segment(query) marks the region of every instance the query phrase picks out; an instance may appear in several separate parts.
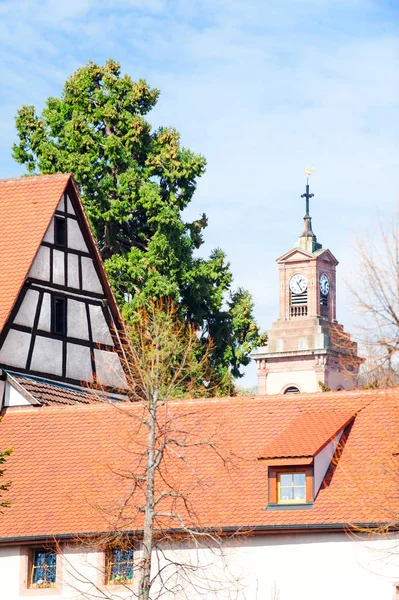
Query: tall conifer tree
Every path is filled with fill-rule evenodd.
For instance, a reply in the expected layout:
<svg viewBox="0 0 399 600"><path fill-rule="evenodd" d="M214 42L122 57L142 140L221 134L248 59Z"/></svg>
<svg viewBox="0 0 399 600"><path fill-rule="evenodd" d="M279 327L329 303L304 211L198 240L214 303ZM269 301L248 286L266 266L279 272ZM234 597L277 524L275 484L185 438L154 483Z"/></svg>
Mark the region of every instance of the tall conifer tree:
<svg viewBox="0 0 399 600"><path fill-rule="evenodd" d="M203 241L202 233L208 222L205 214L189 224L182 219L182 212L192 199L197 179L204 173L206 162L203 157L181 146L179 133L174 129L162 127L154 131L144 117L158 101L159 91L150 87L144 80L134 81L126 74L122 76L118 62L109 59L103 67L90 62L67 79L60 98L48 98L44 109L39 116L34 107L25 105L17 112L16 123L19 142L13 146L13 156L20 163L25 164L29 173L72 172L79 186L87 214L94 230L112 285L126 317L149 298L169 296L179 305L182 318L197 327L204 342L210 335L214 342L213 361L215 381L220 394L233 391L233 378L241 377L241 367L249 363L249 351L263 341L253 317L253 302L247 290L231 291L232 274L224 252L216 248L207 260L194 256Z"/></svg>

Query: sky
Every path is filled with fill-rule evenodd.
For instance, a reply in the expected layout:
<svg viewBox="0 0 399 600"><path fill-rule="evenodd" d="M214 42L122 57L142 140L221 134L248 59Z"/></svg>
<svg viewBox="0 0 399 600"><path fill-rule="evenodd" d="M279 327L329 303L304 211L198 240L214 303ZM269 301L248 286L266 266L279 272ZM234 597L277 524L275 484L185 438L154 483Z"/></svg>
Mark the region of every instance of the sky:
<svg viewBox="0 0 399 600"><path fill-rule="evenodd" d="M207 170L187 211L188 220L205 212L210 220L200 254L206 257L215 246L226 250L234 276L234 286L247 288L253 294L256 318L262 329L269 329L278 314L278 284L276 259L291 248L302 230L304 207L301 197L305 184L304 165L315 167L311 179L313 228L323 246L329 248L338 259L338 319L356 336L357 325L348 285L357 273L354 239L374 236L377 217L390 219L398 205L399 73L399 3L395 0L196 0L0 0L0 178L15 177L25 171L11 159L11 147L15 139L14 117L21 104L33 104L40 112L48 96L60 96L65 79L89 60L102 64L112 57L135 79L143 78L161 91L160 101L148 117L154 127L173 125L181 134L182 144L207 158ZM248 368L242 384L251 387L257 382L253 363Z"/></svg>

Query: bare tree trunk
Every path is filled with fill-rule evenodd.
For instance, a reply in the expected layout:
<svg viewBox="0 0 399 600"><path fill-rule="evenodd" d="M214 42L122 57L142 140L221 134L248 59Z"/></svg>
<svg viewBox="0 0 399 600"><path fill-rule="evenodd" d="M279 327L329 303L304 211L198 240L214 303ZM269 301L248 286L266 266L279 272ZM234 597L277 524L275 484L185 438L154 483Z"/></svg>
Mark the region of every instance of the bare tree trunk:
<svg viewBox="0 0 399 600"><path fill-rule="evenodd" d="M152 396L149 407L148 432L147 461L146 484L146 494L145 513L143 535L143 542L141 575L139 589L139 600L148 600L151 586L151 559L153 547L154 516L155 514L155 496L154 496L156 464L155 455L155 430L158 396L158 390L156 390Z"/></svg>

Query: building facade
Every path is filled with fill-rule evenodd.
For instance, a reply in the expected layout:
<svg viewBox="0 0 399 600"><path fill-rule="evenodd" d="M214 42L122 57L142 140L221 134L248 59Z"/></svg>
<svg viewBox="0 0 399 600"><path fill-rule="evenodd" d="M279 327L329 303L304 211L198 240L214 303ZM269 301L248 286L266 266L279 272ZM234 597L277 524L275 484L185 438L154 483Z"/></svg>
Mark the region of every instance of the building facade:
<svg viewBox="0 0 399 600"><path fill-rule="evenodd" d="M279 317L268 333L268 345L257 349L252 355L257 367L259 394L281 394L303 392L317 392L322 387L334 390L349 390L357 387L360 360L357 356L357 346L336 319L336 269L338 262L330 250L323 249L312 230L311 219L309 212L309 199L314 195L309 193L309 183L303 196L307 199L303 230L296 245L277 260L279 271Z"/></svg>
<svg viewBox="0 0 399 600"><path fill-rule="evenodd" d="M171 444L160 464L156 480L157 514L151 599L267 600L353 600L391 600L399 597L399 563L397 550L399 389L296 394L283 403L280 392L287 385L303 387L310 373L329 383L336 377L336 386L350 386L341 367L343 358L357 350L333 340L332 327L343 333L335 321L335 257L318 245L308 219L297 247L280 259L281 289L280 324L269 338L270 370L279 393L272 396L169 400L158 420L157 440ZM2 482L12 482L8 490L0 490L0 499L11 501L0 516L0 598L5 600L38 599L133 600L137 595L142 563L143 519L143 485L148 446L145 405L130 402L121 337L123 325L72 177L66 174L0 181L0 451L12 447ZM287 360L288 381L281 380L281 360ZM302 363L295 371L294 360ZM298 374L305 373L304 384Z"/></svg>

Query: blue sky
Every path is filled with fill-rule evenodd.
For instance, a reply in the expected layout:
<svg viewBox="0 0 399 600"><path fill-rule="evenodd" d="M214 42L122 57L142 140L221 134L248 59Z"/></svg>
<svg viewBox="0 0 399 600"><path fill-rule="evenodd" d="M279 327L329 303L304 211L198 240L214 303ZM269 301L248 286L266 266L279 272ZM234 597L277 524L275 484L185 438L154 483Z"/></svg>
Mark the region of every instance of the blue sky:
<svg viewBox="0 0 399 600"><path fill-rule="evenodd" d="M181 132L183 144L205 155L209 164L188 212L190 217L206 212L210 220L201 254L207 255L215 245L224 249L231 261L236 286L244 286L253 293L258 321L266 329L277 316L277 269L274 260L292 246L301 231L304 208L300 197L305 183L303 166L313 164L312 190L315 194L311 209L315 233L324 246L330 248L340 262L338 269L338 317L348 329L356 331L346 280L352 280L356 272L353 238L372 234L377 215L390 216L398 206L399 80L399 3L389 0L71 0L64 2L49 0L0 0L0 70L2 86L0 97L0 178L15 176L23 171L10 157L16 110L25 102L41 109L47 96L59 95L66 77L90 59L101 64L111 56L135 79L142 78L161 90L160 102L149 117L153 125L172 125ZM244 383L251 386L255 381L254 368L250 367Z"/></svg>

